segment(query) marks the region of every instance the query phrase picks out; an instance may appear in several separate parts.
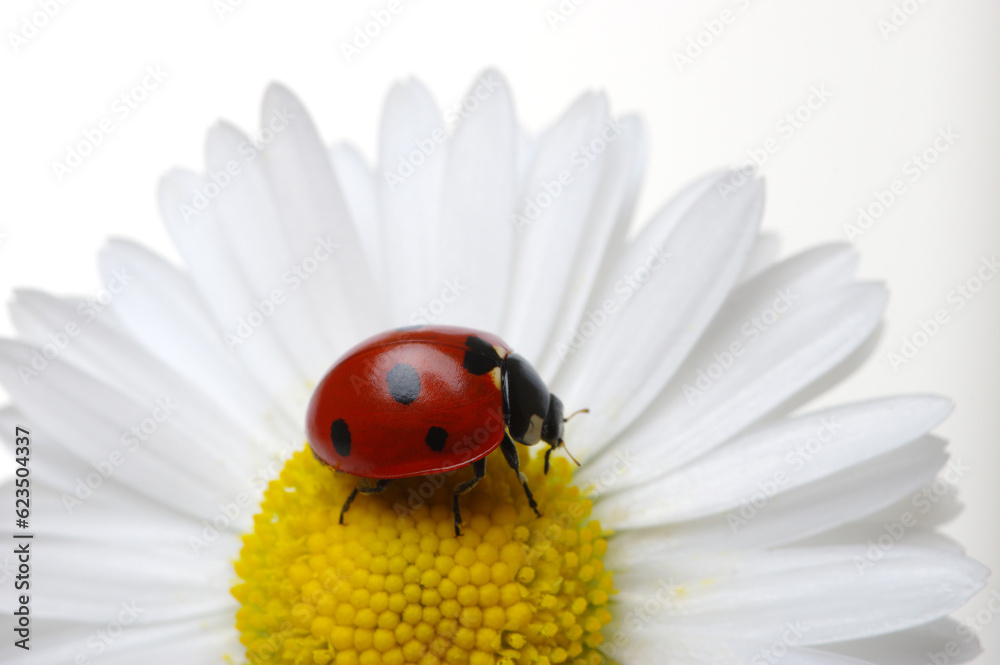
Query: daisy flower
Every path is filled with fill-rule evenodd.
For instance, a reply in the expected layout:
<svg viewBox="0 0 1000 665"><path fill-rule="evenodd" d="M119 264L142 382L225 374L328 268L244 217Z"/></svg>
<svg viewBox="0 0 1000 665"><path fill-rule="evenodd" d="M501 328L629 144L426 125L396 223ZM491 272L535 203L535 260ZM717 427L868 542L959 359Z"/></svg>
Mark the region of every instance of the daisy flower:
<svg viewBox="0 0 1000 665"><path fill-rule="evenodd" d="M163 218L185 264L179 267L127 240L111 240L99 261L104 290L80 299L19 290L10 310L19 337L0 342L0 377L13 402L0 412L0 430L10 439L18 426L29 432L30 524L30 571L18 596L3 594L6 615L28 605L25 663L120 663L540 663L841 664L967 661L979 648L948 616L983 585L987 570L934 530L957 510L951 483L964 470L930 433L952 410L948 400L930 395L893 396L819 410L802 406L862 360L887 300L883 286L854 280L855 257L847 246L829 244L777 261L775 239L757 232L764 202L762 181L742 170L711 174L692 183L632 233L629 227L643 169L645 138L639 118L613 116L603 95L587 93L537 137L521 131L503 78L489 70L446 116L417 81L399 83L386 98L374 168L349 145L325 146L303 106L280 85L268 89L255 137L222 123L208 133L205 173L171 172L159 188ZM305 442L304 411L316 383L346 348L383 329L419 324L460 325L496 333L532 363L569 410L591 409L568 424L565 440L583 466L574 468L559 451L547 475L539 457L522 452L522 465L542 511L536 516L503 460L492 462L482 483L463 498L463 535L453 533L450 488L472 475L467 469L394 483L384 494L359 496L340 526L340 507L358 480L316 463ZM5 577L18 576L19 563L7 554Z"/></svg>

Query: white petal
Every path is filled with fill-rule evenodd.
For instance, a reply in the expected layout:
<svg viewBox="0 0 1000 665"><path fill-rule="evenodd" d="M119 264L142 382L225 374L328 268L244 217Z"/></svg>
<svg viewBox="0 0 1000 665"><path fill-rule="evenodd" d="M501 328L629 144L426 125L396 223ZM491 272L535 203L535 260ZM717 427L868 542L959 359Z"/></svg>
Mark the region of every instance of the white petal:
<svg viewBox="0 0 1000 665"><path fill-rule="evenodd" d="M616 287L621 287L622 276L619 272L624 256L631 246L634 251L635 239L619 236L621 229L616 226L607 248L606 254L587 300L587 311L601 309L602 304L609 299L616 300L623 299L626 293L617 292ZM644 229L643 233L666 238L694 207L726 174L717 172L706 175L692 182L666 203L648 225L657 227L657 232ZM561 370L564 364L577 365L566 367L562 378L549 379L548 383L558 392L575 372L582 373L586 361L574 360L569 363L563 363L568 357L577 355L583 348L583 342L589 344L588 340L573 339L555 340L556 347L548 348L558 356L557 360L549 360L550 352L539 362L546 367L555 364ZM638 174L642 169L644 152L636 152L633 170ZM630 201L637 193L639 183L634 183L635 192L626 192L625 200ZM583 325L575 320L573 324L574 331ZM622 209L622 216L630 215L631 209ZM549 377L551 373L547 372L543 376Z"/></svg>
<svg viewBox="0 0 1000 665"><path fill-rule="evenodd" d="M373 273L376 276L385 274L384 243L382 235L383 231L379 213L378 191L373 180L373 175L360 154L352 145L344 143L334 146L330 151L330 157L337 179L341 184L345 202Z"/></svg>
<svg viewBox="0 0 1000 665"><path fill-rule="evenodd" d="M201 531L187 517L137 493L112 478L122 464L128 464L128 457L87 460L60 445L45 427L27 419L21 412L9 407L0 410L4 448L15 457L14 427L30 425L29 431L33 441L43 441L46 445L33 447L30 460L33 492L31 499L32 532L43 538L67 537L106 543L115 541L125 532L137 542L144 542L152 548L163 542L184 542ZM17 564L12 555L0 555L0 578ZM14 482L9 482L0 489L0 495L14 502ZM243 529L252 523L247 512L242 519L235 520L234 528Z"/></svg>
<svg viewBox="0 0 1000 665"><path fill-rule="evenodd" d="M390 319L394 325L410 321L411 315L424 305L433 286L426 274L426 266L439 258L433 240L438 232L447 158L444 142L447 134L443 119L428 91L417 81L410 80L397 84L391 89L384 106L379 136L379 162L377 172L385 248L385 266L394 277L387 294L391 302Z"/></svg>
<svg viewBox="0 0 1000 665"><path fill-rule="evenodd" d="M223 555L193 564L191 555L157 552L140 542L117 543L114 558L107 557L107 545L90 539L83 541L56 536L45 539L47 546L36 548L31 561L37 577L34 611L36 616L70 620L95 615L108 605L108 599L136 599L143 609L143 620L151 622L174 621L226 613L234 615L239 603L227 592L233 574L231 566ZM95 587L101 589L101 594L94 594Z"/></svg>
<svg viewBox="0 0 1000 665"><path fill-rule="evenodd" d="M623 490L597 500L593 516L620 529L689 520L732 509L751 501L760 491L775 496L865 462L916 439L928 432L947 417L953 406L943 398L916 396L887 398L833 408L787 420L755 431L713 451L695 462L661 478L638 486L623 484Z"/></svg>
<svg viewBox="0 0 1000 665"><path fill-rule="evenodd" d="M654 410L662 408L666 398L680 392L687 398L691 395L679 385L681 376L695 374L695 386L700 372L705 372L705 362L718 363L715 356L721 352L731 353L730 348L737 342L743 350L761 338L760 325L762 316L772 315L780 321L779 309L790 310L803 302L824 295L837 288L850 284L857 262L857 257L851 249L844 245L828 245L808 250L785 260L732 292L716 318L705 332L678 373L673 386L657 400L637 426L651 420L660 421L667 416L653 417ZM696 405L687 404L683 410L697 413ZM620 440L630 442L632 433L627 431ZM741 365L747 363L745 357L740 358ZM768 320L768 326L773 325L774 320Z"/></svg>
<svg viewBox="0 0 1000 665"><path fill-rule="evenodd" d="M15 289L14 296L8 304L9 314L19 339L47 350L51 354L57 354L65 360L68 356L77 366L97 376L108 378L101 363L80 353L77 338L81 332L87 333L89 327L85 324L95 320L106 329L116 324L110 315L98 318L93 310L88 311L84 317L78 314L77 306L89 307L86 300L59 299L44 292L31 289ZM82 341L87 342L85 333Z"/></svg>
<svg viewBox="0 0 1000 665"><path fill-rule="evenodd" d="M916 505L912 496L907 496L881 510L872 513L864 518L864 522L880 523L884 521L896 519L900 514L917 507L917 518L919 525L928 528L936 528L948 523L961 513L963 506L958 497L958 481L973 468L956 456L952 456L946 468L940 476L914 494L924 497L926 501L918 499Z"/></svg>
<svg viewBox="0 0 1000 665"><path fill-rule="evenodd" d="M514 240L514 229L508 216L516 195L517 126L509 91L505 82L496 71L486 71L465 98L478 100L478 107L467 115L455 131L447 146L448 153L440 223L437 233L437 260L428 262L421 268L429 277L432 290L426 296L439 298L447 305L443 313L424 318L423 322L452 323L490 331L500 330L503 307L508 295Z"/></svg>
<svg viewBox="0 0 1000 665"><path fill-rule="evenodd" d="M320 334L320 324L315 311L327 301L311 301L307 289L291 289L288 278L306 257L295 254L288 240L288 228L283 228L282 216L277 207L268 178L265 159L241 159L242 152L251 142L246 136L230 125L221 123L210 131L206 143L206 165L210 179L217 178L235 163L240 167L211 202L211 209L219 223L236 262L246 281L257 307L258 315L262 314L279 338L300 373L308 377L320 377L339 352L331 341ZM317 272L332 270L325 262L318 266ZM199 219L193 218L190 222L197 224Z"/></svg>
<svg viewBox="0 0 1000 665"><path fill-rule="evenodd" d="M605 315L603 327L593 323L583 346L564 363L553 388L570 410L584 405L591 408L590 416L572 421L576 426L566 438L584 457L597 451L645 409L678 368L724 300L736 278L753 241L763 204L763 188L757 180L725 198L710 184L688 208L671 204L661 211L620 256L610 274L617 282L607 281L600 285L590 307L607 300L617 303L613 313ZM644 284L633 281L645 277Z"/></svg>
<svg viewBox="0 0 1000 665"><path fill-rule="evenodd" d="M12 304L12 314L16 324L24 325L29 323L41 332L41 339L32 340L40 345L61 334L66 344L60 351L59 358L75 365L120 392L133 396L139 404L151 412L156 409L158 400L184 400L185 409L170 414L173 422L191 433L213 440L221 454L236 456L247 448L247 443L255 433L247 425L255 424L236 418L227 418L224 410L215 403L213 397L175 374L172 369L153 358L127 335L107 323L107 317L96 317L89 322L79 317L71 303L40 292L21 291L17 301ZM73 335L65 333L67 322L79 322ZM45 381L43 374L34 380ZM33 339L22 331L24 339Z"/></svg>
<svg viewBox="0 0 1000 665"><path fill-rule="evenodd" d="M108 306L116 322L140 344L194 385L202 386L228 412L248 423L254 422L271 407L265 393L245 372L228 351L213 322L188 277L157 255L134 243L122 240L111 240L100 254L99 268L106 284L117 275L129 275L133 281L116 296Z"/></svg>
<svg viewBox="0 0 1000 665"><path fill-rule="evenodd" d="M585 315L585 311L602 265L608 264L622 251L638 189L636 184L641 176L645 151L645 131L640 119L631 116L614 120L615 131L620 133L608 146L606 155L600 165L603 170L585 226L578 232L587 239L581 243L577 255L573 260L566 290L562 296L562 302L553 319L550 334L546 339L544 326L532 327L534 334L526 337L527 343L518 348L528 359L537 359L536 368L543 377L553 376L564 356L559 353L560 343L567 343ZM599 167L596 161L592 168ZM562 246L556 251L565 251Z"/></svg>
<svg viewBox="0 0 1000 665"><path fill-rule="evenodd" d="M622 646L611 650L607 643L600 648L622 665L646 665L650 663L662 665L768 665L772 663L784 665L871 665L867 662L817 649L797 647L795 633L788 629L788 639L778 639L768 642L737 639L730 635L714 635L708 638L702 634L694 634L670 627L642 625L638 630L622 631ZM639 616L645 616L638 612L634 612Z"/></svg>
<svg viewBox="0 0 1000 665"><path fill-rule="evenodd" d="M903 496L914 497L920 488L931 480L947 460L943 442L932 437L926 437L867 463L771 498L762 492L748 503L726 513L676 525L654 527L618 534L622 544L608 554L616 569L628 565L628 561L618 561L619 557L662 556L663 551L680 552L721 551L735 549L769 547L791 542L843 525L894 503Z"/></svg>
<svg viewBox="0 0 1000 665"><path fill-rule="evenodd" d="M175 171L163 178L159 194L161 213L179 251L184 258L196 286L208 306L220 335L225 339L246 371L290 413L295 413L297 403L304 400L306 378L300 374L279 337L257 309L254 297L221 225L210 209L203 210L193 222L185 221L181 206L187 206L192 191L199 191L204 185L203 179L192 174ZM251 315L261 317L256 328L247 323Z"/></svg>
<svg viewBox="0 0 1000 665"><path fill-rule="evenodd" d="M108 543L118 542L124 532L137 542L143 542L153 550L183 542L195 559L208 558L214 553L235 554L238 550L239 536L252 526L251 512L256 512L259 498L251 495L251 503L245 503L235 517L228 526L220 523L224 531L210 543L204 539L205 526L191 520L189 516L134 491L122 483L104 477L89 461L79 459L50 444L48 451L35 451L31 463L38 466L38 478L55 468L59 472L42 480L33 479L33 487L38 490L32 497L32 532L43 538L64 537ZM31 433L51 442L45 429L34 426ZM0 554L0 568L8 569L14 561ZM5 497L9 494L13 505L13 485L9 484L1 490ZM230 549L231 539L235 539L236 547ZM200 538L206 546L193 540Z"/></svg>
<svg viewBox="0 0 1000 665"><path fill-rule="evenodd" d="M591 161L581 156L581 147L600 137L608 122L607 100L601 95L585 94L578 99L553 126L540 137L524 190L518 192L506 220L507 224L517 235L514 251L511 290L503 322L502 335L515 349L524 350L529 361L536 360L538 337L543 343L555 324L563 294L569 290L574 258L586 237L586 223L601 177L608 162L606 151Z"/></svg>
<svg viewBox="0 0 1000 665"><path fill-rule="evenodd" d="M31 460L31 468L36 477L36 482L53 487L72 487L77 473L85 468L75 456L65 454L51 446L44 446L32 451ZM12 405L8 405L0 409L0 441L11 458L15 457L16 445L15 428L20 427L27 428L30 435L46 437L44 430L33 424L28 427L29 422L21 411ZM43 491L35 498L35 502L44 501L48 493ZM84 473L90 472L93 468L87 468Z"/></svg>
<svg viewBox="0 0 1000 665"><path fill-rule="evenodd" d="M835 366L871 334L880 319L886 297L881 285L859 284L838 289L831 293L795 304L764 333L746 345L741 355L732 357L727 370L720 371L710 384L699 383L700 372L709 377L706 367L723 363L713 354L700 354L685 364L689 368L676 379L648 413L620 438L620 442L639 462L627 472L629 483L645 482L703 454L763 416L793 395L800 389ZM611 451L581 470L580 482L591 482L616 463Z"/></svg>
<svg viewBox="0 0 1000 665"><path fill-rule="evenodd" d="M953 519L961 512L962 506L958 499L957 483L970 468L962 463L960 459L952 456L947 466L936 478L890 505L828 531L794 541L795 546L821 546L863 543L881 538L886 534L901 542L924 547L934 547L961 553L961 548L954 540L935 530L939 526Z"/></svg>
<svg viewBox="0 0 1000 665"><path fill-rule="evenodd" d="M780 239L776 234L768 233L760 233L757 238L751 250L739 279L741 283L749 281L774 264L780 249Z"/></svg>
<svg viewBox="0 0 1000 665"><path fill-rule="evenodd" d="M33 348L17 342L2 340L0 344L0 379L28 421L44 423L62 447L85 460L96 462L105 459L115 448L133 448L128 463L113 478L138 492L157 499L165 505L197 517L212 517L219 502L228 500L241 490L242 475L232 459L185 431L170 415L171 411L164 406L159 411L149 409L146 396L125 396L56 358L50 360L42 376L25 383L19 379L18 366L30 366ZM178 397L174 413L184 407L183 398ZM147 421L151 430L143 430Z"/></svg>
<svg viewBox="0 0 1000 665"><path fill-rule="evenodd" d="M748 639L767 640L777 639L789 621L801 635L799 644L814 645L868 637L918 626L941 617L960 606L982 587L989 570L971 559L950 553L899 545L880 552L877 558L870 557L867 547L785 549L717 557L704 557L674 580L684 587L674 604L652 619L653 625L665 625L711 635L739 635ZM619 603L642 602L649 596L650 574L662 574L662 566L648 564L645 572L635 567L624 574L616 574L616 585L620 590Z"/></svg>
<svg viewBox="0 0 1000 665"><path fill-rule="evenodd" d="M819 535L796 541L790 546L801 547L825 547L862 544L881 541L885 543L892 541L900 544L961 554L965 551L958 542L943 534L929 529L909 525L917 519L915 511L910 510L905 524L901 520L902 512L893 519L879 523L870 523L867 518L863 522L852 523Z"/></svg>
<svg viewBox="0 0 1000 665"><path fill-rule="evenodd" d="M227 659L231 662L242 657L244 650L240 645L231 616L216 616L163 624L143 625L141 612L136 620L125 607L131 599L120 599L86 623L71 623L59 620L41 619L32 622L32 664L56 665L78 662L98 662L109 665L129 665L137 662L150 663L183 663L187 665L214 665ZM112 640L107 637L113 632L118 636ZM125 627L119 617L131 623ZM38 649L38 644L45 644L44 649ZM103 631L103 638L97 633ZM142 607L136 606L134 612Z"/></svg>
<svg viewBox="0 0 1000 665"><path fill-rule="evenodd" d="M280 85L272 84L266 92L261 111L262 130L275 126L276 119L283 119L260 154L270 182L272 194L292 256L302 271L287 280L289 291L304 289L314 304L323 336L332 340L340 340L339 349L386 327L386 314L380 281L375 281L365 258L365 253L352 222L327 152L308 113L297 98ZM327 246L331 241L337 245L331 256Z"/></svg>
<svg viewBox="0 0 1000 665"><path fill-rule="evenodd" d="M949 618L944 618L913 629L882 635L876 637L827 645L824 649L831 652L862 659L881 665L910 665L914 663L937 663L950 665L967 662L981 653L979 641L973 630Z"/></svg>

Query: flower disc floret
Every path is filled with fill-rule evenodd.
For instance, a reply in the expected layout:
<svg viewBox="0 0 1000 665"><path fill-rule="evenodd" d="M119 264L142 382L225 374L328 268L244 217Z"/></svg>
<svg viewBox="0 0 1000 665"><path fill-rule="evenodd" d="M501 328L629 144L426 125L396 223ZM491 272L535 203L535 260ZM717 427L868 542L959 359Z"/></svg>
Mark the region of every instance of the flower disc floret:
<svg viewBox="0 0 1000 665"><path fill-rule="evenodd" d="M497 453L490 456L484 481L462 499L463 535L454 536L451 489L472 474L467 470L395 481L383 494L359 496L340 525L340 507L360 479L321 466L306 449L291 458L278 478L269 484L252 533L245 536L236 571L241 580L232 590L241 605L236 621L248 663L367 665L414 663L463 665L557 663L596 665L605 661L596 648L603 642L602 630L612 619L607 605L614 592L611 572L602 565L608 537L597 521L588 520L592 503L570 484L573 469L561 458L545 476L540 459L523 460L522 466L544 514L539 519L529 507L515 475Z"/></svg>

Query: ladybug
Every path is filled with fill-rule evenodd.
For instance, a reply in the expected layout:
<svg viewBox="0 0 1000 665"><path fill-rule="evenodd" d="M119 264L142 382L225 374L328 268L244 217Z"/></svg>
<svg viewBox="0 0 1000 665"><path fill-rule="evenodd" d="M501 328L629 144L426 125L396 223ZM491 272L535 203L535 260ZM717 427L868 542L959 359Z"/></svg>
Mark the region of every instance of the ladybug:
<svg viewBox="0 0 1000 665"><path fill-rule="evenodd" d="M340 524L357 494L382 493L391 480L445 472L471 465L475 476L453 488L453 505L456 535L461 535L459 497L473 488L485 475L486 456L499 446L508 464L516 472L533 511L541 515L521 470L515 442L528 446L544 441L550 446L545 455L545 473L553 450L563 445L563 405L528 362L495 335L471 329L446 326L418 326L387 331L367 339L345 353L320 381L307 408L306 427L308 441L316 459L338 471L373 480L374 484L358 485L345 500L340 516Z"/></svg>

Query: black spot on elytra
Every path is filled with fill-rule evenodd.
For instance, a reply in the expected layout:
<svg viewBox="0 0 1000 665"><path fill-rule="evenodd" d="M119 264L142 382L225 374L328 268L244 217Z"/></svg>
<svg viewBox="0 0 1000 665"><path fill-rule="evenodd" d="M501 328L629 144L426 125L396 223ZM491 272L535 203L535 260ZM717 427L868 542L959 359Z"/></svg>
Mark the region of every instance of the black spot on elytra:
<svg viewBox="0 0 1000 665"><path fill-rule="evenodd" d="M418 397L420 390L420 382L418 372L410 365L402 363L396 363L387 374L386 378L391 395L396 401L405 405L411 403Z"/></svg>
<svg viewBox="0 0 1000 665"><path fill-rule="evenodd" d="M425 438L426 444L435 452L441 452L444 448L449 433L444 429L436 426L431 426Z"/></svg>
<svg viewBox="0 0 1000 665"><path fill-rule="evenodd" d="M338 419L331 424L330 433L332 443L337 454L343 457L349 456L351 449L351 435L347 423L342 419Z"/></svg>
<svg viewBox="0 0 1000 665"><path fill-rule="evenodd" d="M466 370L475 375L480 375L485 374L500 365L500 358L493 346L481 339L475 336L468 336L466 340L466 345L468 349L464 355L463 364Z"/></svg>

